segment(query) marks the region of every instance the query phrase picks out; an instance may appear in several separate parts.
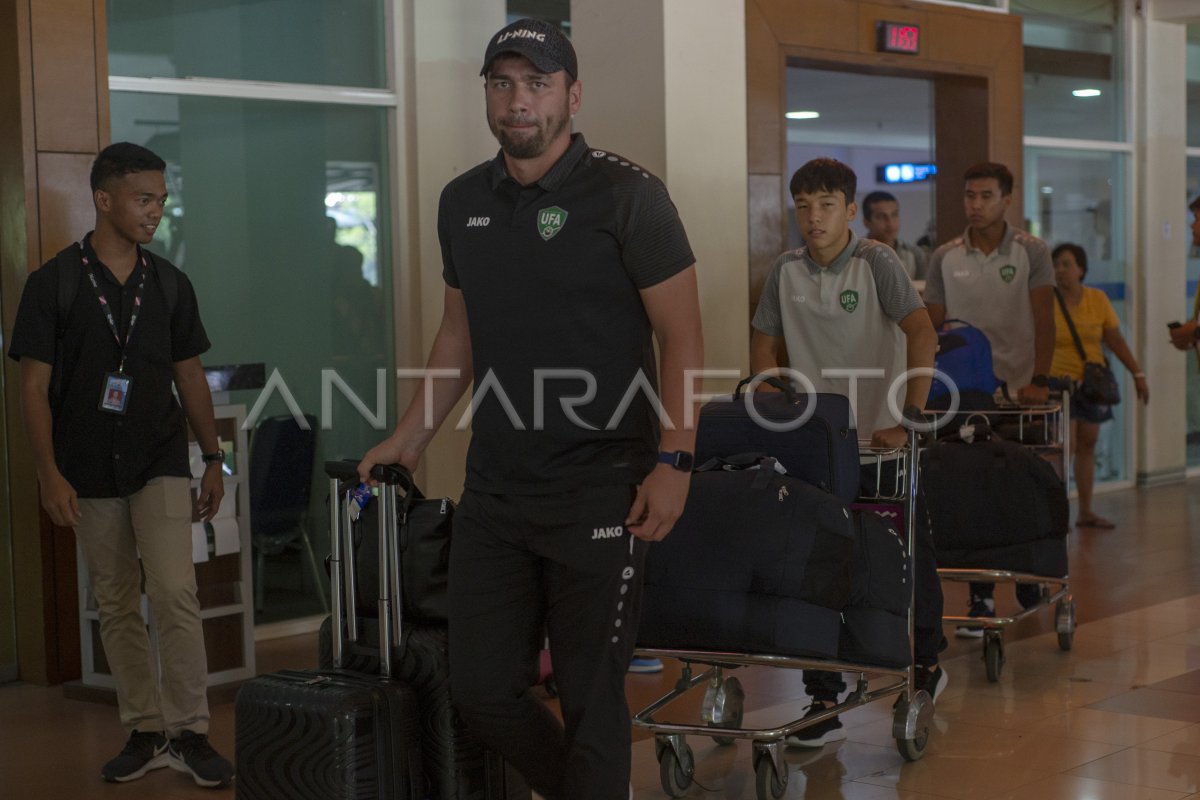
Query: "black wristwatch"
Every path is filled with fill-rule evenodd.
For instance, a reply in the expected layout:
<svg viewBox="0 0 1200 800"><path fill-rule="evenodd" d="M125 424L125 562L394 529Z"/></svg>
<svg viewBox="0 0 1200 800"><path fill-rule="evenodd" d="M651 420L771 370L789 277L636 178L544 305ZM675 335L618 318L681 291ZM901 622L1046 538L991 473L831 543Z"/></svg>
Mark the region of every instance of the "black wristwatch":
<svg viewBox="0 0 1200 800"><path fill-rule="evenodd" d="M658 458L658 463L664 463L669 465L675 469L686 472L690 472L693 468L694 460L693 452L681 451L664 451L659 453Z"/></svg>
<svg viewBox="0 0 1200 800"><path fill-rule="evenodd" d="M904 419L913 422L925 422L924 413L922 409L914 405L908 405L903 408L902 415Z"/></svg>
<svg viewBox="0 0 1200 800"><path fill-rule="evenodd" d="M1040 388L1048 388L1049 384L1049 378L1043 374L1033 375L1031 382L1032 385Z"/></svg>
<svg viewBox="0 0 1200 800"><path fill-rule="evenodd" d="M224 462L225 458L225 454L223 450L218 449L218 450L212 453L206 453L201 455L201 459L206 465L211 463Z"/></svg>
<svg viewBox="0 0 1200 800"><path fill-rule="evenodd" d="M1200 325L1197 325L1193 330L1193 338L1200 341Z"/></svg>

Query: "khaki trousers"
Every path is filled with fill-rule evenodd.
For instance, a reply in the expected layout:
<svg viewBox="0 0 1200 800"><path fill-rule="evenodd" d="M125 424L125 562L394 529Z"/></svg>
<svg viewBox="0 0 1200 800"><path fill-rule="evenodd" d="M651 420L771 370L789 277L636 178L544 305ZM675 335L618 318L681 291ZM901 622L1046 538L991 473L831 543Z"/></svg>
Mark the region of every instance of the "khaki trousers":
<svg viewBox="0 0 1200 800"><path fill-rule="evenodd" d="M116 686L121 721L126 731L162 731L172 737L184 730L207 734L209 718L207 695L207 664L192 555L190 481L184 477L159 477L128 498L79 499L81 522L74 528L88 567L92 592L98 604L101 640ZM152 652L146 626L140 612L142 570L158 639L159 653ZM155 657L161 668L160 680L156 680Z"/></svg>

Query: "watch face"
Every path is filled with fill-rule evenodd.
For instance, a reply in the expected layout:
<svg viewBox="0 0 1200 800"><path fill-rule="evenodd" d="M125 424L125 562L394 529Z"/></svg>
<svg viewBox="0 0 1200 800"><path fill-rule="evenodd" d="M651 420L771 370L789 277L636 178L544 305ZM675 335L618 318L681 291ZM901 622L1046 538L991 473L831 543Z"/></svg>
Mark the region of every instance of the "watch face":
<svg viewBox="0 0 1200 800"><path fill-rule="evenodd" d="M684 451L677 451L676 456L676 468L684 471L688 471L692 470L694 462L694 458L692 453Z"/></svg>

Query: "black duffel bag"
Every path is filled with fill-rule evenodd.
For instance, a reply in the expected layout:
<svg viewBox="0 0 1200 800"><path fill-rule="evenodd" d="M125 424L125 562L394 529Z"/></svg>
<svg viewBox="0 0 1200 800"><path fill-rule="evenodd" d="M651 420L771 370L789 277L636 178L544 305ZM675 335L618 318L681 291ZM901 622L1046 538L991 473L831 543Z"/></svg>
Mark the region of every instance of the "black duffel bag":
<svg viewBox="0 0 1200 800"><path fill-rule="evenodd" d="M448 577L451 534L455 503L449 498L425 498L407 469L395 465L401 477L397 500L399 562L401 566L401 592L405 619L417 622L446 622L448 615ZM374 617L378 615L378 538L377 534L379 499L373 496L351 528L356 564L356 607L359 614Z"/></svg>
<svg viewBox="0 0 1200 800"><path fill-rule="evenodd" d="M912 593L912 585L905 540L897 525L869 509L863 508L851 511L857 534L854 555L851 565L851 593L847 607L843 609L839 659L850 662L892 667L905 667L911 662L911 645L909 641L908 611Z"/></svg>
<svg viewBox="0 0 1200 800"><path fill-rule="evenodd" d="M770 458L761 468L734 470L720 468L694 473L685 509L667 538L650 546L644 571L645 581L638 641L643 647L719 650L830 658L837 654L841 610L849 596L854 535L848 509L838 498L799 479L777 473Z"/></svg>

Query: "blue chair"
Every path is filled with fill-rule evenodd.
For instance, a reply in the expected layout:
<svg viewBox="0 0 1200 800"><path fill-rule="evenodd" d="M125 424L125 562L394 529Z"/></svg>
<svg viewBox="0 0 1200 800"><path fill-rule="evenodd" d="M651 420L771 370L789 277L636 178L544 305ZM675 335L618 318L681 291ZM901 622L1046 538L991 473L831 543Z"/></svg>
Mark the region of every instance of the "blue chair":
<svg viewBox="0 0 1200 800"><path fill-rule="evenodd" d="M325 612L329 611L323 580L311 543L309 506L316 439L317 420L312 414L305 414L309 429L301 428L290 415L267 418L260 423L252 438L250 453L250 473L249 480L251 537L255 558L255 610L261 613L264 603L264 563L267 556L278 555L290 549L304 548Z"/></svg>

